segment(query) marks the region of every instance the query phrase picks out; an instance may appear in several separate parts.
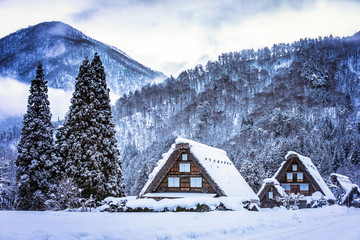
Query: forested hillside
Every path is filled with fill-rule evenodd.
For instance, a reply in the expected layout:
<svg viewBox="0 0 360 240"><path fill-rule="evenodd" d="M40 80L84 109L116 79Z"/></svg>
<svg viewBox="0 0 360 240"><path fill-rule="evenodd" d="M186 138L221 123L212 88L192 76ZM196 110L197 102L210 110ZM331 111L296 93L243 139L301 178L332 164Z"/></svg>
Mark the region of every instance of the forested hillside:
<svg viewBox="0 0 360 240"><path fill-rule="evenodd" d="M124 176L128 194L137 194L162 153L166 152L176 136L181 136L224 149L252 187L257 191L263 178L272 176L282 162L287 151L293 150L311 158L325 178L329 173L337 171L350 176L354 182L359 183L360 177L360 94L360 32L353 36L344 38L329 37L314 39L302 39L291 44L277 44L272 47L255 50L251 49L222 54L217 61L210 61L204 66L199 66L183 72L176 78L171 77L161 84L143 87L141 91L136 91L120 98L116 104L114 112L123 159Z"/></svg>

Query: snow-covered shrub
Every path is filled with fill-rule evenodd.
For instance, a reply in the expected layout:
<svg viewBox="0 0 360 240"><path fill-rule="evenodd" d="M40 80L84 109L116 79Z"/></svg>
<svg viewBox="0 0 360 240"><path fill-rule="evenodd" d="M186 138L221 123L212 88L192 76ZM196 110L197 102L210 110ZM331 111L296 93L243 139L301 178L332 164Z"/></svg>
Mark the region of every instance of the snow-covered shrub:
<svg viewBox="0 0 360 240"><path fill-rule="evenodd" d="M14 205L15 200L16 188L15 186L10 186L12 185L4 183L6 184L0 182L0 210L8 209L12 209Z"/></svg>
<svg viewBox="0 0 360 240"><path fill-rule="evenodd" d="M360 208L360 197L357 198L352 201L352 206L358 208Z"/></svg>
<svg viewBox="0 0 360 240"><path fill-rule="evenodd" d="M322 207L328 205L328 201L322 194L320 198L312 198L309 203L309 200L307 203L307 207L313 208L317 208Z"/></svg>
<svg viewBox="0 0 360 240"><path fill-rule="evenodd" d="M61 210L68 209L77 208L81 206L81 204L79 200L80 192L79 188L74 183L72 178L64 178L59 182L58 186L53 188L51 195L50 193L50 198L45 202L46 208L49 210Z"/></svg>
<svg viewBox="0 0 360 240"><path fill-rule="evenodd" d="M96 210L101 212L105 211L110 212L177 212L181 211L186 212L197 212L220 211L243 210L253 210L254 206L251 202L242 202L242 200L237 199L225 198L221 199L217 198L207 198L189 199L185 198L177 199L165 199L158 201L151 199L144 199L133 197L116 198L112 197L107 197L102 203Z"/></svg>
<svg viewBox="0 0 360 240"><path fill-rule="evenodd" d="M281 198L281 201L282 205L288 209L292 209L294 210L298 209L298 205L300 204L300 200L302 200L304 196L302 194L296 193L298 194L290 193L292 194L287 194L285 197Z"/></svg>
<svg viewBox="0 0 360 240"><path fill-rule="evenodd" d="M229 211L232 209L227 208L221 201L220 204L214 209L217 211Z"/></svg>
<svg viewBox="0 0 360 240"><path fill-rule="evenodd" d="M79 198L79 201L81 205L81 211L84 212L89 212L87 211L91 212L91 209L96 207L96 203L97 203L95 199L94 199L91 194L89 198Z"/></svg>
<svg viewBox="0 0 360 240"><path fill-rule="evenodd" d="M126 204L128 200L125 198L116 199L109 197L111 198L106 198L102 203L103 205L98 208L100 211L115 212L125 212L126 210Z"/></svg>

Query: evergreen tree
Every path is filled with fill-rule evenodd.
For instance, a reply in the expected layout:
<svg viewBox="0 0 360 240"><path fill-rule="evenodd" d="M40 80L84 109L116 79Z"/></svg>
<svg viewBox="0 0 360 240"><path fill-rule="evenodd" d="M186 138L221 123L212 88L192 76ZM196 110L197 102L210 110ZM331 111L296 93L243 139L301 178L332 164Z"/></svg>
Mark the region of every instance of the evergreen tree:
<svg viewBox="0 0 360 240"><path fill-rule="evenodd" d="M86 57L80 68L70 108L63 125L58 129L56 146L59 159L66 177L70 177L81 190L81 197L88 198L92 196L98 201L103 199L108 196L112 196L119 197L124 196L124 189L120 155L118 150L115 136L114 123L112 116L109 95L109 89L107 88L105 72L99 57L96 53L94 59L91 64Z"/></svg>
<svg viewBox="0 0 360 240"><path fill-rule="evenodd" d="M115 126L110 103L109 89L106 83L106 76L104 68L99 56L96 52L94 58L91 64L92 74L94 80L96 101L95 102L95 106L97 121L97 126L98 130L96 134L97 140L97 151L98 157L101 163L101 171L104 176L104 181L101 182L97 191L101 199L107 196L125 196L125 191L123 181L123 177L121 165L122 163L117 145Z"/></svg>
<svg viewBox="0 0 360 240"><path fill-rule="evenodd" d="M23 127L21 133L20 141L18 145L18 154L16 164L18 168L16 180L18 185L17 198L17 208L23 210L43 210L45 207L44 203L48 196L54 176L53 163L53 126L51 122L51 115L47 92L48 92L47 83L44 79L43 69L40 62L37 68L35 79L31 80L30 94L28 98L28 102L27 111L23 119Z"/></svg>

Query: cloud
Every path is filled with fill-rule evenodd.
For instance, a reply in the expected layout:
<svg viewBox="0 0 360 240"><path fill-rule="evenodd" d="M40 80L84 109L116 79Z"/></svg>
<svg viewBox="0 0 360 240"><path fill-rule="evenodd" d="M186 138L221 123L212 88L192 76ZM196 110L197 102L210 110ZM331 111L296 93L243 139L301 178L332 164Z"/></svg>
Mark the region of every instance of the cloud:
<svg viewBox="0 0 360 240"><path fill-rule="evenodd" d="M0 119L4 119L10 117L21 116L26 113L27 105L27 101L29 94L30 85L18 81L13 79L7 78L0 78ZM69 107L72 94L73 93L69 91L65 91L61 89L57 89L49 88L48 95L50 103L50 107L52 115L52 120L56 121L59 119L63 119Z"/></svg>
<svg viewBox="0 0 360 240"><path fill-rule="evenodd" d="M211 0L206 1L196 0L170 1L107 1L102 5L95 3L91 7L97 9L97 13L87 21L81 22L81 27L101 41L114 45L145 65L169 75L175 75L187 68L191 68L198 64L205 64L208 60L215 60L221 53L231 51L239 51L245 48L256 48L268 46L280 42L291 42L301 38L322 36L331 34L336 35L352 34L360 28L360 3L353 1L330 1L264 0L255 1L239 0L227 0L223 1ZM210 59L198 61L205 54L210 56Z"/></svg>
<svg viewBox="0 0 360 240"><path fill-rule="evenodd" d="M0 119L10 117L23 115L26 111L27 101L27 97L29 94L29 85L22 83L12 79L6 78L0 78Z"/></svg>
<svg viewBox="0 0 360 240"><path fill-rule="evenodd" d="M26 84L11 78L0 78L0 120L5 119L11 117L22 116L26 113L27 107L27 102L29 94L30 84ZM48 88L48 96L50 104L50 108L52 115L52 121L55 121L64 119L70 105L70 101L73 93L73 91L67 91L60 89ZM110 91L111 104L114 105L119 96Z"/></svg>
<svg viewBox="0 0 360 240"><path fill-rule="evenodd" d="M349 0L345 1L333 0L260 0L256 1L244 0L184 0L180 1L172 0L119 0L90 1L82 0L76 1L70 0L54 1L36 0L32 1L18 0L2 0L0 4L0 36L5 35L20 28L43 21L58 20L66 22L93 38L121 49L137 61L149 67L169 75L176 75L187 68L191 68L199 64L206 64L207 60L214 60L222 53L230 51L240 51L245 48L256 48L270 46L275 43L296 41L301 38L323 36L331 34L335 36L342 36L351 35L360 30L360 2ZM28 10L35 7L38 14L34 14ZM209 59L200 58L205 55L209 55Z"/></svg>
<svg viewBox="0 0 360 240"><path fill-rule="evenodd" d="M52 120L54 121L64 119L70 105L70 100L72 96L73 91L65 91L61 89L59 89L49 88L48 95L50 103L50 107L52 115Z"/></svg>

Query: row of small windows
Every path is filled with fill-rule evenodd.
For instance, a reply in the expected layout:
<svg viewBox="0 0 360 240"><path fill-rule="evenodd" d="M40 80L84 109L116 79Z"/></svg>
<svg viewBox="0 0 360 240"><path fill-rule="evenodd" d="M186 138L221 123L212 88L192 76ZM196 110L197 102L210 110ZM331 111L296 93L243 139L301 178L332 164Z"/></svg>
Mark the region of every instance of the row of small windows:
<svg viewBox="0 0 360 240"><path fill-rule="evenodd" d="M289 172L288 171L287 175L286 175L288 180L292 180L293 178L293 174L295 174L295 173ZM297 172L296 175L297 173L297 179L299 180L303 180L303 172Z"/></svg>
<svg viewBox="0 0 360 240"><path fill-rule="evenodd" d="M190 187L197 188L201 188L202 186L202 178L200 177L190 177ZM180 178L178 177L168 177L168 187L180 187Z"/></svg>
<svg viewBox="0 0 360 240"><path fill-rule="evenodd" d="M309 184L306 183L302 184L296 184L300 186L300 191L309 191ZM291 184L281 184L281 185L284 189L286 191L290 191L291 189Z"/></svg>

